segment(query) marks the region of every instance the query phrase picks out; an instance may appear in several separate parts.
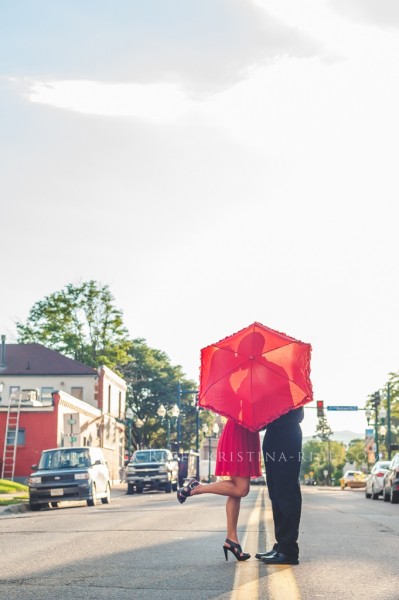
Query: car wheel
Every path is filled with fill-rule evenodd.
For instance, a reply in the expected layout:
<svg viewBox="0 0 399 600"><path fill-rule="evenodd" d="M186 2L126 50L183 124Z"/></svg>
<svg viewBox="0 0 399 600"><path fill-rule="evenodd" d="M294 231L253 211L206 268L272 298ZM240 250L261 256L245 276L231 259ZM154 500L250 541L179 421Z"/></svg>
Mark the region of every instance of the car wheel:
<svg viewBox="0 0 399 600"><path fill-rule="evenodd" d="M385 487L383 490L383 498L384 502L389 502L390 500L390 495L386 493Z"/></svg>
<svg viewBox="0 0 399 600"><path fill-rule="evenodd" d="M111 500L111 493L110 486L108 483L107 486L106 494L102 499L101 497L101 502L104 504L109 504Z"/></svg>
<svg viewBox="0 0 399 600"><path fill-rule="evenodd" d="M167 482L165 485L165 493L171 493L172 491L172 484L171 482Z"/></svg>
<svg viewBox="0 0 399 600"><path fill-rule="evenodd" d="M33 511L37 511L41 510L41 505L39 504L34 504L30 503L29 506L30 510Z"/></svg>
<svg viewBox="0 0 399 600"><path fill-rule="evenodd" d="M378 500L379 498L379 493L375 493L373 488L372 487L372 491L371 498L374 500Z"/></svg>
<svg viewBox="0 0 399 600"><path fill-rule="evenodd" d="M96 488L96 487L93 483L92 490L92 498L88 499L87 500L87 506L89 506L91 507L96 505L97 503L97 498L96 493L97 495Z"/></svg>
<svg viewBox="0 0 399 600"><path fill-rule="evenodd" d="M399 494L398 492L394 492L392 487L391 486L390 500L392 504L396 504L399 503Z"/></svg>
<svg viewBox="0 0 399 600"><path fill-rule="evenodd" d="M174 482L176 483L172 484L172 490L175 492L177 492L178 486L178 482Z"/></svg>
<svg viewBox="0 0 399 600"><path fill-rule="evenodd" d="M129 495L133 495L134 493L134 485L130 483L128 483L127 488L127 494Z"/></svg>
<svg viewBox="0 0 399 600"><path fill-rule="evenodd" d="M372 495L365 490L365 497L366 499L370 499Z"/></svg>
<svg viewBox="0 0 399 600"><path fill-rule="evenodd" d="M51 502L50 504L52 508L58 508L59 506L59 502Z"/></svg>
<svg viewBox="0 0 399 600"><path fill-rule="evenodd" d="M143 487L141 486L137 486L136 488L136 492L141 494L142 492L143 494Z"/></svg>

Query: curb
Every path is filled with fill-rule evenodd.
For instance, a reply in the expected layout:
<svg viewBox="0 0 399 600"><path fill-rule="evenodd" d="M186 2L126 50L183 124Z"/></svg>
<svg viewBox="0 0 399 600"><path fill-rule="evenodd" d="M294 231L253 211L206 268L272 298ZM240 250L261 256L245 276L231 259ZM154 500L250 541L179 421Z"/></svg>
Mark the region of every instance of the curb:
<svg viewBox="0 0 399 600"><path fill-rule="evenodd" d="M21 503L19 504L14 504L6 506L0 508L0 518L4 513L5 515L10 514L14 514L27 512L29 510L29 506L28 503Z"/></svg>

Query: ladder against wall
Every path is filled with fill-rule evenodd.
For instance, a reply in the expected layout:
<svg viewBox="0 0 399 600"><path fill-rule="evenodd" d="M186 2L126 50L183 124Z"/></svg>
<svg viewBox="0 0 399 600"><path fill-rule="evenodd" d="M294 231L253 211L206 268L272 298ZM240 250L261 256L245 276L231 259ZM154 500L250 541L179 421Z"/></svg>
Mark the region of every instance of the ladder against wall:
<svg viewBox="0 0 399 600"><path fill-rule="evenodd" d="M3 457L1 478L6 479L13 480L15 471L16 456L18 441L19 422L21 403L21 396L19 393L18 397L10 397L7 415L4 441L3 452Z"/></svg>

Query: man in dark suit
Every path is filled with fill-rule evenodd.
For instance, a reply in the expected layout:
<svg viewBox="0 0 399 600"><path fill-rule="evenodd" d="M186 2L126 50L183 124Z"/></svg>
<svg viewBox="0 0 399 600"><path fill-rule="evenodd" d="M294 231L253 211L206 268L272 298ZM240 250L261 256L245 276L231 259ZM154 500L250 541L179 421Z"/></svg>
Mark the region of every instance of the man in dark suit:
<svg viewBox="0 0 399 600"><path fill-rule="evenodd" d="M298 540L302 501L299 477L301 463L302 433L300 425L304 416L304 408L299 408L288 412L267 425L266 431L263 443L263 451L266 473L267 484L272 507L276 542L271 551L264 553L257 553L256 557L266 564L277 565L298 564L299 554Z"/></svg>

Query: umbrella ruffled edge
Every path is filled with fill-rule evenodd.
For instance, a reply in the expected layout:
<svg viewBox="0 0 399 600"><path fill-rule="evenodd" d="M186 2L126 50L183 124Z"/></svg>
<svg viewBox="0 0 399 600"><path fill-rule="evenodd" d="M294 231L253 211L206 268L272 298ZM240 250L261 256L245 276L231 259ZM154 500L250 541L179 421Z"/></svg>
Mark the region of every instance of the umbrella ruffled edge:
<svg viewBox="0 0 399 600"><path fill-rule="evenodd" d="M300 409L313 400L313 396L311 397L306 396L304 400L299 404L295 406L289 407L285 407L285 409L280 412L274 413L268 422L263 424L256 428L249 427L243 423L227 414L222 411L216 409L211 405L204 407L198 403L198 406L203 410L208 410L212 412L217 415L222 416L227 419L233 421L237 424L247 429L252 432L259 432L280 417L294 410Z"/></svg>

